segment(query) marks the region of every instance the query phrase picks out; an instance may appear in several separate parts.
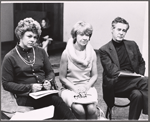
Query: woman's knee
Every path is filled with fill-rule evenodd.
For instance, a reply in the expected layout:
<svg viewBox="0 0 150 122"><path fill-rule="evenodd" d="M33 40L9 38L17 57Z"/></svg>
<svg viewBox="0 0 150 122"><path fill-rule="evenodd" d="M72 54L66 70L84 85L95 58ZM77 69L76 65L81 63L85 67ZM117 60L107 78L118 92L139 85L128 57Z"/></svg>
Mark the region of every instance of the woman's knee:
<svg viewBox="0 0 150 122"><path fill-rule="evenodd" d="M89 115L93 115L97 113L96 103L91 104L87 105L87 114Z"/></svg>
<svg viewBox="0 0 150 122"><path fill-rule="evenodd" d="M85 116L85 111L83 105L79 104L74 104L74 103L71 105L72 111L81 116Z"/></svg>

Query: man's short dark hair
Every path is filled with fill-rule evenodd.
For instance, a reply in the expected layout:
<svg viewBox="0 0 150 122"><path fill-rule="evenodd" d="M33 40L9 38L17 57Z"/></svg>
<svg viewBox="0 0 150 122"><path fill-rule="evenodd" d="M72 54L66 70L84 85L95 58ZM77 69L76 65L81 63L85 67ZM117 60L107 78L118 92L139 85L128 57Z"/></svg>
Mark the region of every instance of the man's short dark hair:
<svg viewBox="0 0 150 122"><path fill-rule="evenodd" d="M126 24L128 25L127 31L129 29L129 23L124 19L120 17L118 17L116 18L112 21L112 27L115 28L115 24L119 23Z"/></svg>

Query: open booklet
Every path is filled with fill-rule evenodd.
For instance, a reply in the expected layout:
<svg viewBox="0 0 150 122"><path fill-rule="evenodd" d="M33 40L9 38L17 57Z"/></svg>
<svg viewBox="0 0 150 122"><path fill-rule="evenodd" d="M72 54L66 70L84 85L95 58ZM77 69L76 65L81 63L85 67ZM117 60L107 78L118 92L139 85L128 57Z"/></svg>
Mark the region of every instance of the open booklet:
<svg viewBox="0 0 150 122"><path fill-rule="evenodd" d="M143 75L134 73L126 72L119 72L121 73L117 76L122 77L143 77Z"/></svg>
<svg viewBox="0 0 150 122"><path fill-rule="evenodd" d="M31 93L28 95L35 99L38 99L45 96L52 94L58 93L60 91L56 90L46 90L44 91L40 91Z"/></svg>

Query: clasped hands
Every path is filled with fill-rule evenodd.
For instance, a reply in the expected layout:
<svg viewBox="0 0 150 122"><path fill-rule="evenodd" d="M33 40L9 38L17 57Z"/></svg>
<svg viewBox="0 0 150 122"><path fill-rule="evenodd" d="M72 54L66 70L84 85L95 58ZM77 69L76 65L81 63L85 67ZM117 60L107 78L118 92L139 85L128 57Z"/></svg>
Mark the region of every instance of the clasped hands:
<svg viewBox="0 0 150 122"><path fill-rule="evenodd" d="M42 90L42 88L46 90L50 90L51 89L51 85L50 81L46 80L42 83L44 84L37 84L39 83L32 84L32 92L36 92Z"/></svg>
<svg viewBox="0 0 150 122"><path fill-rule="evenodd" d="M81 97L86 97L87 92L88 88L86 86L80 85L82 86L78 85L76 87L75 85L75 90L74 91Z"/></svg>

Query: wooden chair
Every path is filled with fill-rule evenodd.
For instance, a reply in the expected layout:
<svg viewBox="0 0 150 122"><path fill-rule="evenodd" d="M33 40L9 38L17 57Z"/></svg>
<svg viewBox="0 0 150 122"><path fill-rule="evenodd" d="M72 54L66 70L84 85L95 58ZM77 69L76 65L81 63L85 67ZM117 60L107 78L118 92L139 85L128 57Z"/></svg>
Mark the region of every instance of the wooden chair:
<svg viewBox="0 0 150 122"><path fill-rule="evenodd" d="M107 118L111 120L112 118L112 111L113 107L111 108L108 106L107 105L106 118ZM128 102L128 103L123 105L119 105L115 103L114 102L114 107L126 107L130 105L130 102ZM121 97L117 97L115 98L119 98ZM122 97L122 99L123 99L123 98Z"/></svg>

